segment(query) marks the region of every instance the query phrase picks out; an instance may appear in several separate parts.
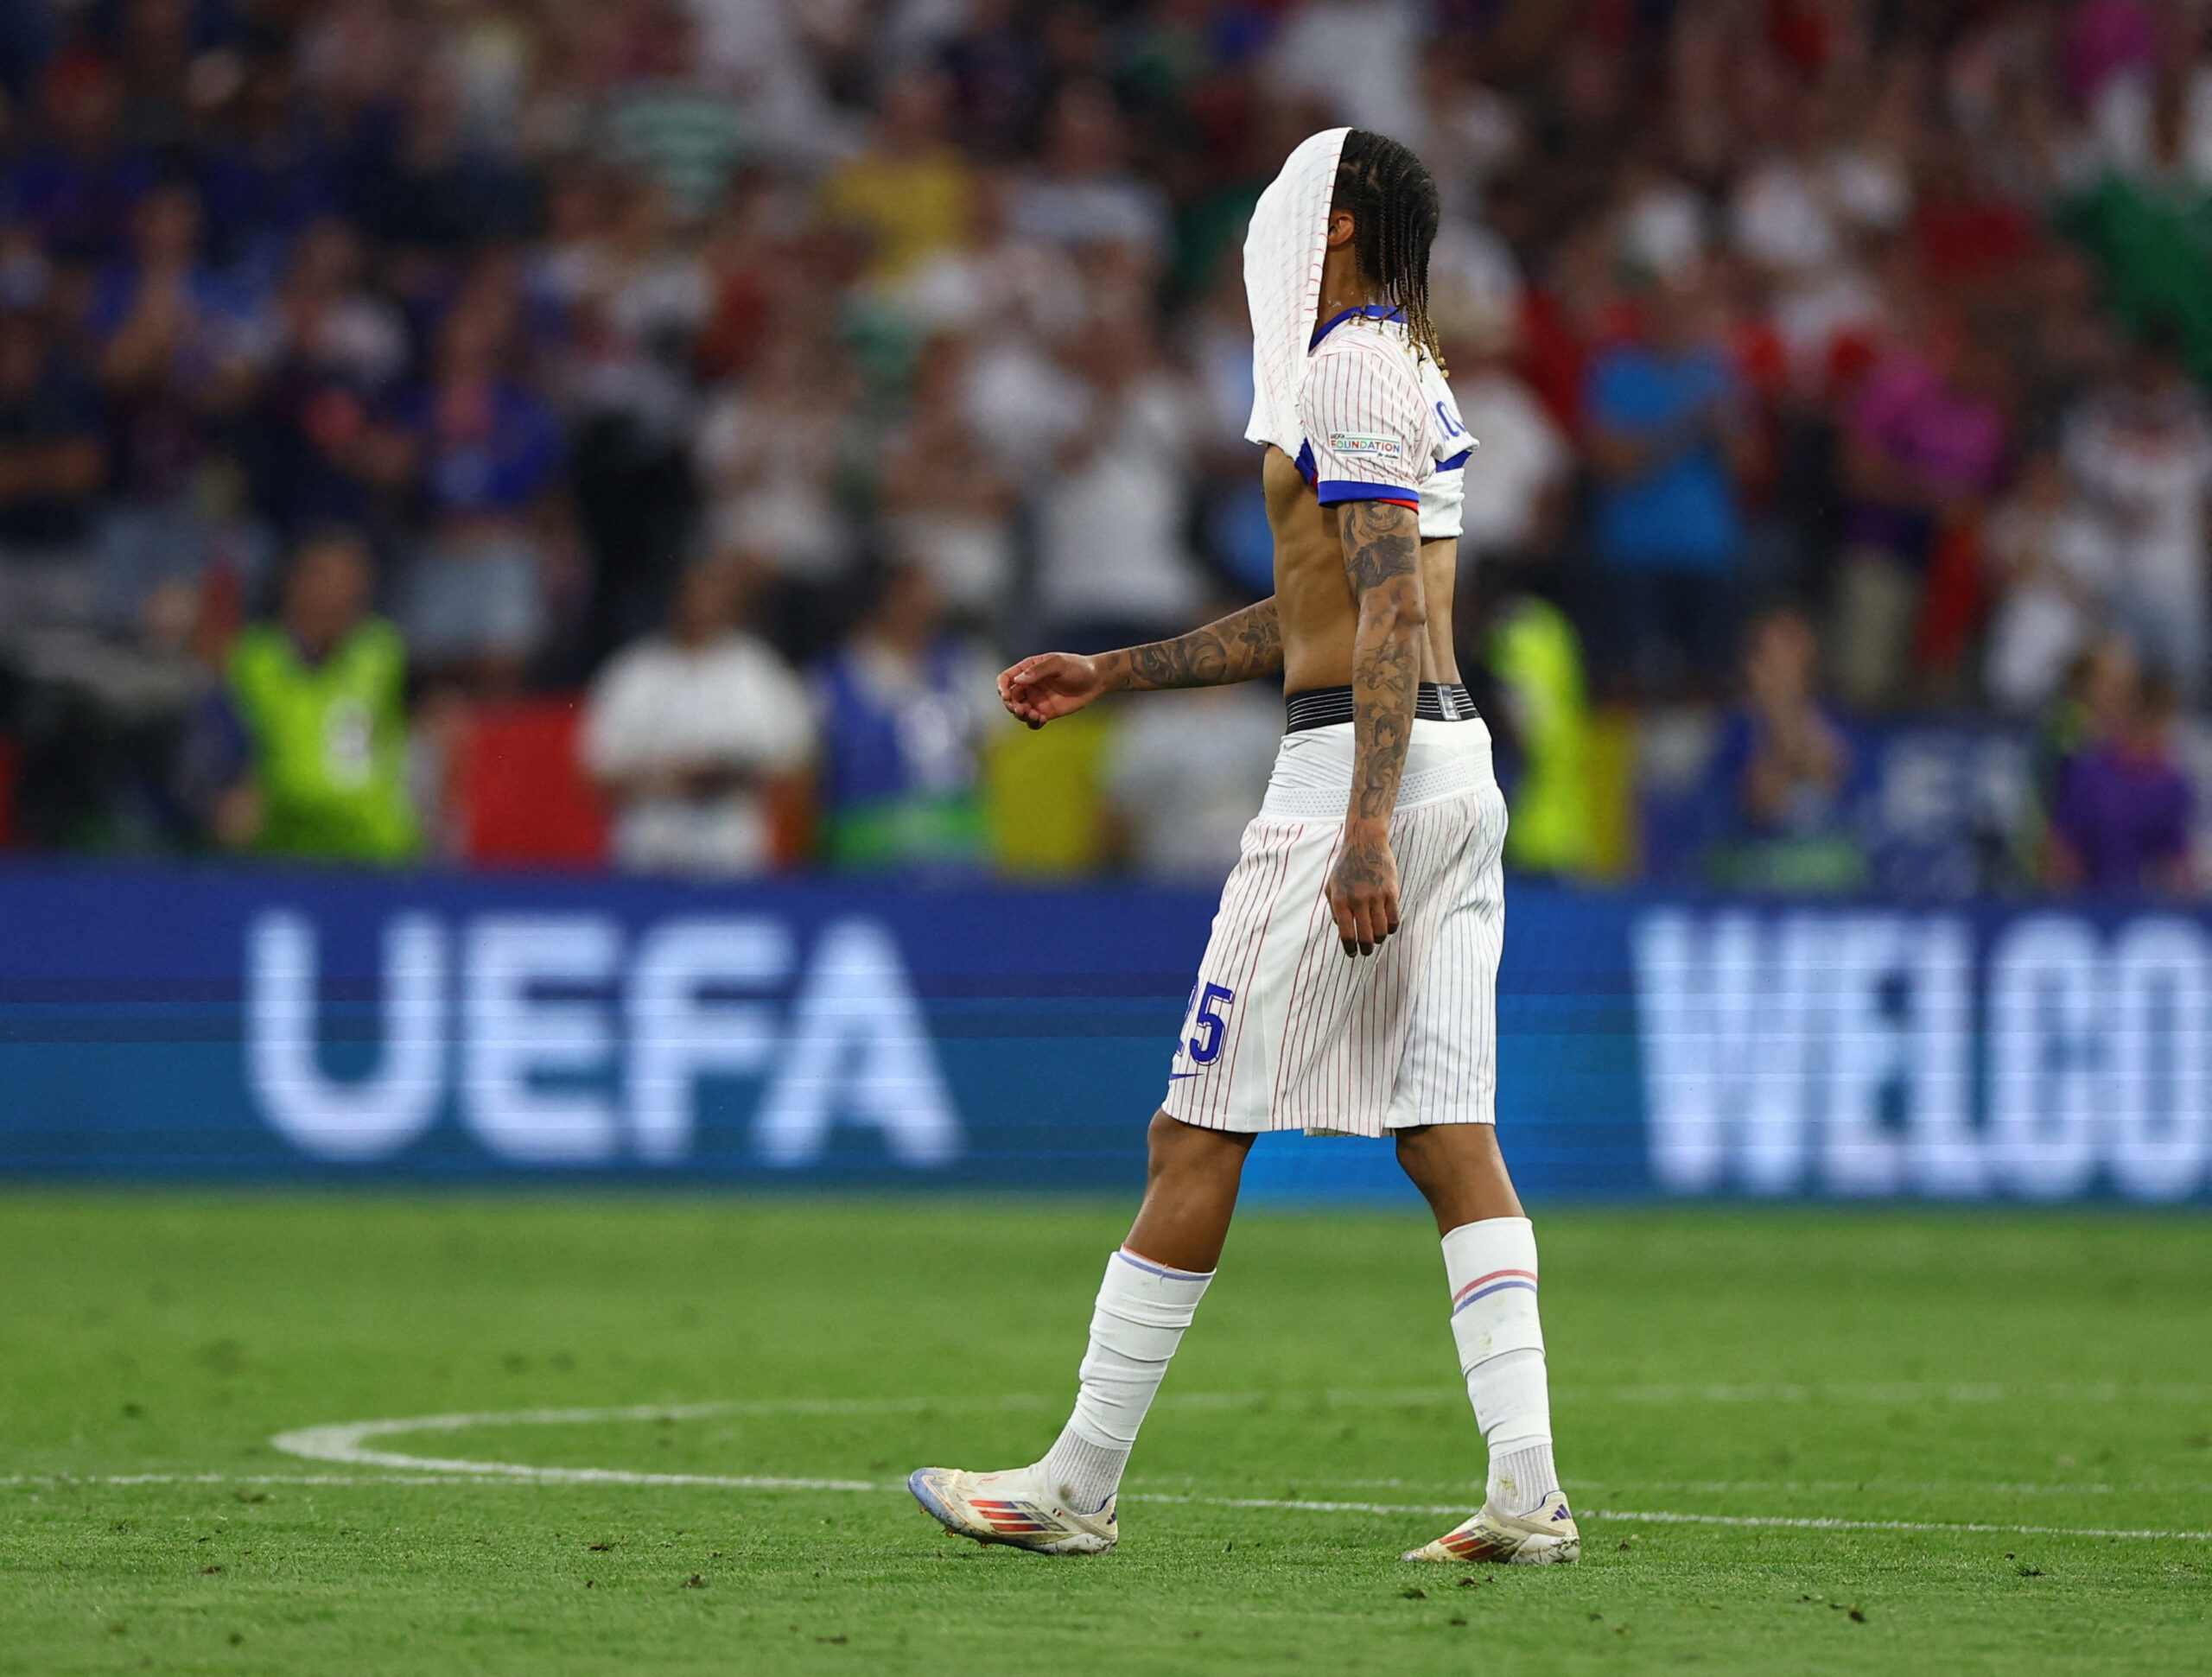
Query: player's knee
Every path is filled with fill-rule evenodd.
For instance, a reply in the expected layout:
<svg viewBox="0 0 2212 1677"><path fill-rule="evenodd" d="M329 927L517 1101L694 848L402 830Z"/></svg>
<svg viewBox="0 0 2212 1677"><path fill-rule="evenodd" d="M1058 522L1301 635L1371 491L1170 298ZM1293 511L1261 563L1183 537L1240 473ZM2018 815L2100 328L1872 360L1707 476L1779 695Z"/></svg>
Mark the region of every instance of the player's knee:
<svg viewBox="0 0 2212 1677"><path fill-rule="evenodd" d="M1435 1212L1441 1229L1492 1216L1516 1216L1523 1215L1490 1125L1452 1122L1399 1130L1395 1138L1401 1166Z"/></svg>
<svg viewBox="0 0 2212 1677"><path fill-rule="evenodd" d="M1462 1122L1441 1122L1396 1129L1395 1138L1401 1159L1414 1159L1441 1163L1459 1161L1485 1162L1498 1157L1494 1127L1488 1123Z"/></svg>
<svg viewBox="0 0 2212 1677"><path fill-rule="evenodd" d="M1494 1139L1490 1126L1456 1123L1431 1125L1398 1131L1395 1138L1398 1159L1408 1175L1425 1192L1480 1176L1496 1168L1497 1161Z"/></svg>
<svg viewBox="0 0 2212 1677"><path fill-rule="evenodd" d="M1397 1128L1393 1134L1399 1160L1410 1169L1416 1164L1432 1159L1438 1153L1440 1132L1446 1127L1433 1125Z"/></svg>
<svg viewBox="0 0 2212 1677"><path fill-rule="evenodd" d="M1154 1113L1147 1134L1150 1175L1155 1178L1182 1177L1200 1178L1237 1177L1253 1138L1247 1134L1207 1129L1181 1122L1163 1110Z"/></svg>
<svg viewBox="0 0 2212 1677"><path fill-rule="evenodd" d="M1401 1166L1417 1187L1426 1194L1437 1176L1439 1162L1433 1138L1435 1127L1397 1130L1395 1138L1396 1156Z"/></svg>

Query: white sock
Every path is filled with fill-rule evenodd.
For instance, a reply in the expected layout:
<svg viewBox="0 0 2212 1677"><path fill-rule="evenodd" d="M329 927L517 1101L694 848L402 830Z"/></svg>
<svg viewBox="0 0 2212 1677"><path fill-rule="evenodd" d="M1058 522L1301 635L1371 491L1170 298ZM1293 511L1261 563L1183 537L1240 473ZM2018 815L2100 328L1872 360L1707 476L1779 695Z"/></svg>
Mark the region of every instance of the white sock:
<svg viewBox="0 0 2212 1677"><path fill-rule="evenodd" d="M1114 1496L1144 1417L1212 1274L1183 1272L1159 1265L1122 1248L1109 1259L1095 1308L1075 1408L1058 1441L1036 1466L1048 1489L1068 1508L1078 1513L1095 1513Z"/></svg>
<svg viewBox="0 0 2212 1677"><path fill-rule="evenodd" d="M1469 1394L1489 1451L1487 1499L1510 1515L1528 1514L1559 1487L1554 1460L1543 1342L1538 1307L1536 1248L1529 1218L1492 1218L1463 1225L1443 1236L1442 1245L1452 1294L1452 1326Z"/></svg>

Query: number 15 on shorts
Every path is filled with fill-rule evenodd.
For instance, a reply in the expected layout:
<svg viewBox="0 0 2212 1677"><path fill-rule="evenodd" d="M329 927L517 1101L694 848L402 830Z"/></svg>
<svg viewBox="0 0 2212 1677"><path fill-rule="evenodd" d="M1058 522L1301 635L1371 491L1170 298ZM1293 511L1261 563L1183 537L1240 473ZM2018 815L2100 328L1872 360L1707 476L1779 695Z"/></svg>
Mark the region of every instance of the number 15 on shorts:
<svg viewBox="0 0 2212 1677"><path fill-rule="evenodd" d="M1194 1033L1182 1045L1193 1062L1199 1066L1210 1065L1217 1059L1222 1049L1226 1018L1224 1010L1235 1003L1235 994L1230 988L1207 982L1196 998L1192 1017Z"/></svg>

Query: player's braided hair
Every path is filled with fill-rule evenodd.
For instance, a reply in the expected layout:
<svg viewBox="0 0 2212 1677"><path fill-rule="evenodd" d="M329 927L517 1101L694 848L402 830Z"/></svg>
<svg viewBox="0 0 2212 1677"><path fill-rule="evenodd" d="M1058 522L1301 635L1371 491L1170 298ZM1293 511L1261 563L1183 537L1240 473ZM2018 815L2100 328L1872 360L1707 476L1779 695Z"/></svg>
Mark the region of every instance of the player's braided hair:
<svg viewBox="0 0 2212 1677"><path fill-rule="evenodd" d="M1412 150L1397 141L1356 128L1346 136L1338 168L1331 213L1350 213L1355 219L1355 253L1363 273L1379 286L1386 302L1398 310L1415 347L1443 368L1440 342L1429 313L1428 258L1440 217L1439 192L1433 177Z"/></svg>

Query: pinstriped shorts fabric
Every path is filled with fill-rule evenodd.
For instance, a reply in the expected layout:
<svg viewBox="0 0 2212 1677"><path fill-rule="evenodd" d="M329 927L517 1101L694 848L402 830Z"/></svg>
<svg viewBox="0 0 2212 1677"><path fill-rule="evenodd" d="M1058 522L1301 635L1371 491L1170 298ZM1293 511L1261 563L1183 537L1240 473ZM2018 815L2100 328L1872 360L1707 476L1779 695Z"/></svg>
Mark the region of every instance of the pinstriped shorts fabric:
<svg viewBox="0 0 2212 1677"><path fill-rule="evenodd" d="M1370 957L1345 956L1325 897L1327 877L1336 861L1351 771L1351 727L1344 724L1287 737L1262 812L1247 828L1239 861L1226 885L1175 1051L1163 1109L1192 1126L1239 1132L1286 1130L1378 1136L1418 1124L1493 1121L1496 1078L1496 983L1503 933L1502 848L1507 821L1483 723L1416 721L1391 836L1400 874L1402 928Z"/></svg>

